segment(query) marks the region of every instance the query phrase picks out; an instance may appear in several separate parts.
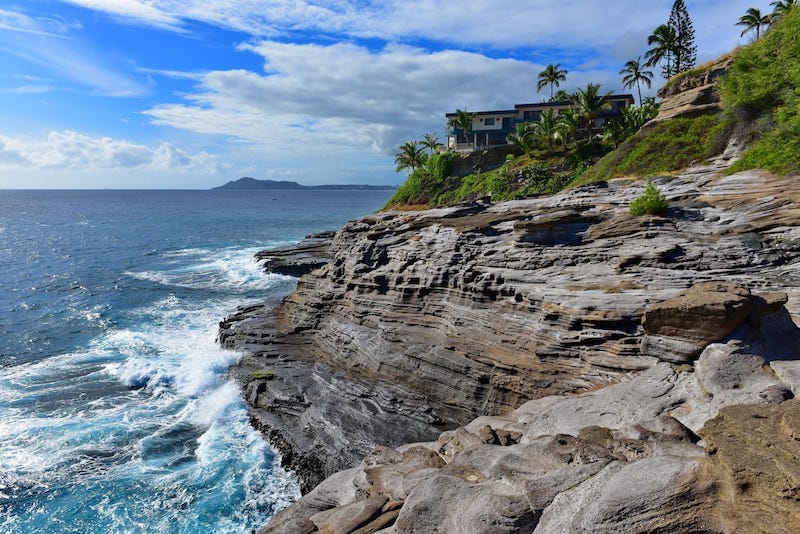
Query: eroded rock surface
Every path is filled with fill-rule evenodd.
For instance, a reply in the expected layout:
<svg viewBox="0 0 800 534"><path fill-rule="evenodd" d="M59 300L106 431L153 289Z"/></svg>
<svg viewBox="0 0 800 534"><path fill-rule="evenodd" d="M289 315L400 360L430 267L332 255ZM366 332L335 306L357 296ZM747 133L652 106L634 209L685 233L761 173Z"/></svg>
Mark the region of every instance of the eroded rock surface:
<svg viewBox="0 0 800 534"><path fill-rule="evenodd" d="M301 276L331 261L330 244L336 232L325 231L309 235L299 243L289 246L262 251L256 254L256 259L263 265L264 271L291 276Z"/></svg>
<svg viewBox="0 0 800 534"><path fill-rule="evenodd" d="M734 57L725 57L718 61L694 74L690 72L680 76L663 87L657 94L659 98L663 99L658 116L652 121L650 125L674 118L692 116L720 111L720 98L716 91L716 80L728 73Z"/></svg>
<svg viewBox="0 0 800 534"><path fill-rule="evenodd" d="M336 234L330 246L331 261L301 278L296 290L275 307L252 307L238 311L221 324L220 341L250 353L234 371L243 383L253 419L283 452L288 465L298 470L307 490L334 471L354 466L377 445L394 447L404 443L429 440L478 416L508 413L531 399L557 395L575 395L623 381L662 362L691 365L709 343L724 342L738 329L746 328L773 358L797 355L791 316L797 318L800 281L800 189L795 181L753 171L726 176L696 169L680 177L654 180L672 204L667 217L630 217L627 204L643 190L640 182L615 181L544 197L493 205L478 204L419 212L385 212L349 223ZM253 372L266 369L272 373L266 378Z"/></svg>
<svg viewBox="0 0 800 534"><path fill-rule="evenodd" d="M777 379L748 326L737 330L726 344L711 344L698 356L694 368L661 362L626 382L576 396L552 396L530 401L506 415L480 417L464 427L441 434L437 441L377 449L357 467L335 475L275 517L260 534L284 532L289 524L308 518L321 533L324 527L317 518L334 516L344 510L373 510L358 517L362 525L385 515L382 505L391 501L399 512L378 531L387 534L430 532L455 533L550 533L793 532L800 524L800 432L797 401L788 392L797 385ZM718 398L710 409L702 402ZM360 529L353 519L346 528ZM336 512L319 512L326 505Z"/></svg>

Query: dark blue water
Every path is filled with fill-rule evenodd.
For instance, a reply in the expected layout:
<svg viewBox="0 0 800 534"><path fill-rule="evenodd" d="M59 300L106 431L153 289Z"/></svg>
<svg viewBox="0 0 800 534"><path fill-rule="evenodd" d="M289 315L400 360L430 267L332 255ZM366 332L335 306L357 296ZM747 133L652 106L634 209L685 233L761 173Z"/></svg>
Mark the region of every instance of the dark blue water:
<svg viewBox="0 0 800 534"><path fill-rule="evenodd" d="M225 378L225 369L242 355L221 349L214 343L218 321L239 304L276 297L294 287L292 278L262 274L252 257L257 250L296 241L311 232L339 227L342 223L382 207L390 192L89 191L0 191L0 532L159 532L249 532L299 495L295 478L278 467L279 458L249 425L237 387Z"/></svg>

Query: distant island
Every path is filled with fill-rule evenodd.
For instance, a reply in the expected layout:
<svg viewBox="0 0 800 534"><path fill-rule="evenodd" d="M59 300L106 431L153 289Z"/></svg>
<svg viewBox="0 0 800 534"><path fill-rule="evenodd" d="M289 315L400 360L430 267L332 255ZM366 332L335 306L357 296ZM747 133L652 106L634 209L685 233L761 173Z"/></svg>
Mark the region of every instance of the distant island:
<svg viewBox="0 0 800 534"><path fill-rule="evenodd" d="M231 181L219 187L212 188L212 190L349 190L353 191L360 190L395 190L398 186L384 185L342 184L332 184L312 186L305 186L292 181L261 180L250 177L243 177L237 180Z"/></svg>

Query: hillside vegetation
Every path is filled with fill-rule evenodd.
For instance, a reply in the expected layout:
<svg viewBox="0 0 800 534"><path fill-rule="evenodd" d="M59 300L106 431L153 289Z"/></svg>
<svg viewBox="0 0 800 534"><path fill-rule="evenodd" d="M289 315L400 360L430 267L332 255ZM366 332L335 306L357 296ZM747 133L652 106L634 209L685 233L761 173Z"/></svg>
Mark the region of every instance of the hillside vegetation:
<svg viewBox="0 0 800 534"><path fill-rule="evenodd" d="M720 83L719 87L727 118L738 123L751 144L741 159L732 166L731 172L753 168L762 168L784 175L798 172L800 168L800 8L791 10L760 39L739 53L728 76Z"/></svg>
<svg viewBox="0 0 800 534"><path fill-rule="evenodd" d="M450 154L435 155L428 164L414 172L386 206L427 207L462 202L489 195L495 200L505 200L539 194L550 194L564 188L617 177L644 178L651 175L676 173L693 164L702 163L722 153L732 135L747 147L742 156L727 172L762 168L782 176L800 171L800 24L800 8L788 12L755 42L734 52L734 59L728 74L716 83L722 111L717 113L670 119L645 128L617 144L604 144L594 140L566 147L559 153L534 152L508 161L498 169L462 177L448 176L450 162L457 156ZM669 83L675 83L688 76L701 76L707 65L676 76Z"/></svg>
<svg viewBox="0 0 800 534"><path fill-rule="evenodd" d="M641 177L653 174L666 174L679 171L693 163L703 162L723 151L731 135L735 135L747 147L741 158L727 170L731 173L747 169L762 168L779 175L787 175L800 171L800 38L800 8L790 11L757 41L737 51L729 73L716 84L723 111L717 114L688 118L678 118L645 128L603 158L573 185L580 185L594 181L623 176ZM699 70L682 74L678 78L703 73Z"/></svg>

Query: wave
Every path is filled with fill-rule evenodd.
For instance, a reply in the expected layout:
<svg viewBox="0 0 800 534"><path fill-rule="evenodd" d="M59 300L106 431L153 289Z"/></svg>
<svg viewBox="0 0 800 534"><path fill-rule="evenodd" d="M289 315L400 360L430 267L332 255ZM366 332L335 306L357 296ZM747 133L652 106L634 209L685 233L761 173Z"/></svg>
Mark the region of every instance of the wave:
<svg viewBox="0 0 800 534"><path fill-rule="evenodd" d="M126 271L125 275L137 279L156 283L160 285L213 291L236 292L259 290L268 290L281 286L288 286L295 281L292 277L265 273L257 262L254 255L261 247L245 249L228 248L215 251L209 251L205 249L188 249L167 253L168 257L184 256L191 257L194 261L188 263L184 261L180 262L175 267L164 270Z"/></svg>
<svg viewBox="0 0 800 534"><path fill-rule="evenodd" d="M237 385L226 379L226 370L240 358L240 353L221 349L215 342L218 320L242 301L238 290L272 289L286 278L262 274L249 250L206 251L198 249L164 270L130 274L135 277L151 277L166 283L210 290L203 292L170 292L149 305L120 313L102 334L79 350L5 368L0 380L0 532L49 531L70 532L185 531L240 532L262 526L276 510L294 501L299 495L296 477L280 469L280 459L248 422L247 411ZM72 309L94 323L102 322L105 308ZM226 292L213 292L221 285Z"/></svg>

